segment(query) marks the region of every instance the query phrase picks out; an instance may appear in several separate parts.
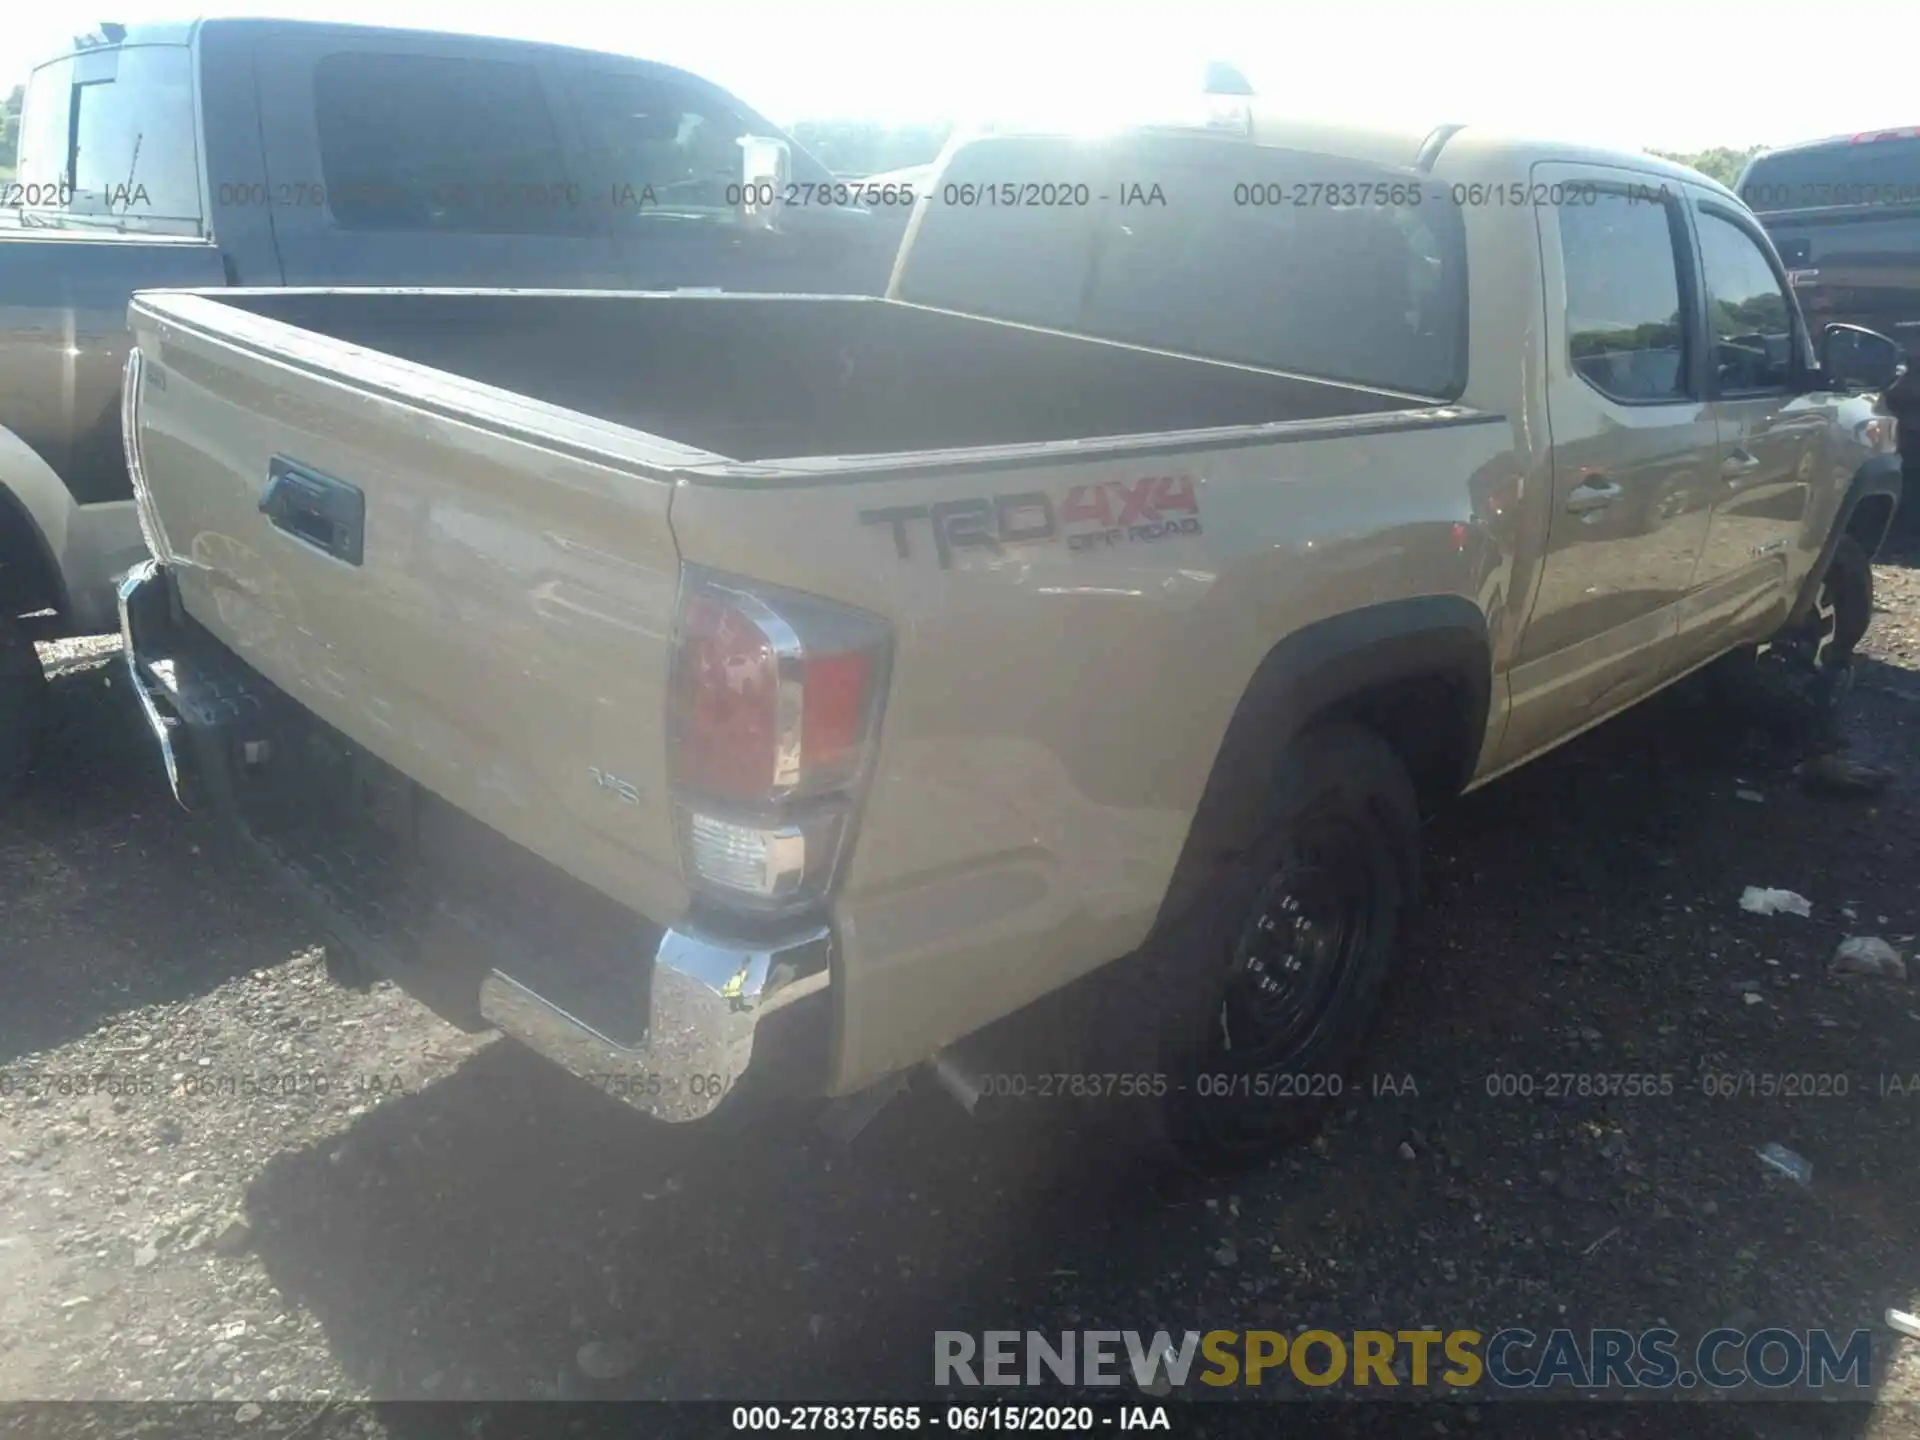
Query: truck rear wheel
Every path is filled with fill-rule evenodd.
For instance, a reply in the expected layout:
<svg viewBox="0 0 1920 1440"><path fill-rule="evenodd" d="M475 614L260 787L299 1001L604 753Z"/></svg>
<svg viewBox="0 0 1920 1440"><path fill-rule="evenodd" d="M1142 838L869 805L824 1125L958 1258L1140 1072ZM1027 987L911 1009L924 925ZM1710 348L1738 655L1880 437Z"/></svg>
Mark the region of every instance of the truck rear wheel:
<svg viewBox="0 0 1920 1440"><path fill-rule="evenodd" d="M14 795L31 765L43 726L46 698L46 678L33 642L18 623L9 617L0 617L0 800Z"/></svg>
<svg viewBox="0 0 1920 1440"><path fill-rule="evenodd" d="M1377 734L1358 726L1331 725L1301 736L1283 758L1263 833L1252 844L1223 861L1184 916L1163 926L1107 989L1101 1038L1134 1057L1128 1061L1106 1046L1110 1070L1154 1076L1154 1093L1135 1110L1152 1149L1207 1169L1243 1163L1313 1133L1350 1087L1350 1069L1364 1048L1418 881L1418 811L1413 784L1396 754Z"/></svg>

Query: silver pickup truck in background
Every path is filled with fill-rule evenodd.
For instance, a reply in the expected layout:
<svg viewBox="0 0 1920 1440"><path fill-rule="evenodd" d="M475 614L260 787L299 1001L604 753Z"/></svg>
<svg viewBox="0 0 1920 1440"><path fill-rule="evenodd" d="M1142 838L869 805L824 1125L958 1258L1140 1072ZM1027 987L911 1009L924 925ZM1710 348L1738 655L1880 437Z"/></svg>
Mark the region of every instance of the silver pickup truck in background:
<svg viewBox="0 0 1920 1440"><path fill-rule="evenodd" d="M1716 659L1766 642L1830 665L1865 629L1859 585L1899 495L1894 429L1872 398L1899 370L1891 341L1845 327L1809 337L1765 233L1726 189L1663 161L1463 131L1372 133L1285 120L1237 100L1203 124L1083 139L1002 133L952 146L917 204L887 298L304 289L139 295L126 396L139 504L154 556L122 589L129 664L180 796L220 809L356 952L455 1019L498 1027L657 1116L687 1121L768 1095L850 1096L942 1055L1047 995L1086 992L1061 1067L1187 1158L1237 1160L1311 1127L1360 1052L1417 885L1419 808L1486 782Z"/></svg>
<svg viewBox="0 0 1920 1440"><path fill-rule="evenodd" d="M278 20L212 19L196 23L123 27L34 69L24 90L18 176L0 189L0 796L21 776L30 758L44 689L33 641L115 628L114 581L146 553L133 509L119 423L128 300L137 289L215 286L473 284L505 286L878 292L884 288L908 209L887 186L835 184L823 166L735 97L697 75L628 57L505 39ZM780 142L789 182L822 199L765 225L742 204L742 137Z"/></svg>

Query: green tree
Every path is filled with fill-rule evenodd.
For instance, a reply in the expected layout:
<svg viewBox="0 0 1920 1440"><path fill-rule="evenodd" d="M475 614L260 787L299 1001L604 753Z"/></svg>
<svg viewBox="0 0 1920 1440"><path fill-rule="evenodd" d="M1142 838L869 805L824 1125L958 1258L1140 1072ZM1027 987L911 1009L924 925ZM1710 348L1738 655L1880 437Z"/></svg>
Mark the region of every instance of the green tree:
<svg viewBox="0 0 1920 1440"><path fill-rule="evenodd" d="M1755 145L1740 149L1718 147L1698 152L1672 152L1656 151L1652 153L1694 169L1730 188L1734 187L1747 162L1767 148L1761 145Z"/></svg>
<svg viewBox="0 0 1920 1440"><path fill-rule="evenodd" d="M7 97L3 108L0 108L0 170L11 174L16 165L19 121L23 99L23 86L16 84Z"/></svg>

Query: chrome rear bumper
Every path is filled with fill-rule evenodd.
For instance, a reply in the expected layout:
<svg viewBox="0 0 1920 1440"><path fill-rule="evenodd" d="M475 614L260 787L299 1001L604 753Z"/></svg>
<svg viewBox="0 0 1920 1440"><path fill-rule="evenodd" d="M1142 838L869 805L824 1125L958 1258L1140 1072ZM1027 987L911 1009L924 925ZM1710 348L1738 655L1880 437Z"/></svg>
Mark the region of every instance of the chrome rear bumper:
<svg viewBox="0 0 1920 1440"><path fill-rule="evenodd" d="M751 1074L757 1079L779 1069L790 1075L810 1069L799 1055L815 1047L804 1032L825 1025L831 936L823 927L773 946L727 941L670 928L661 937L651 958L650 1022L642 1044L622 1044L601 1033L590 1017L574 1014L498 967L481 982L479 1009L490 1023L583 1079L655 1117L673 1122L703 1118ZM787 1017L797 1022L788 1033Z"/></svg>
<svg viewBox="0 0 1920 1440"><path fill-rule="evenodd" d="M582 895L578 909L614 908L616 942L581 955L549 940L515 933L514 917L438 893L392 892L375 884L389 873L336 850L310 865L306 853L253 823L244 804L244 762L278 716L302 712L180 612L163 568L150 560L131 571L118 589L127 674L162 756L169 784L183 806L217 810L354 954L458 1023L488 1024L646 1114L674 1123L702 1119L739 1089L790 1096L824 1091L831 1034L832 933L822 924L770 939L737 939L694 928L662 928L598 895ZM546 863L489 831L508 864L535 876ZM557 872L539 883L578 887Z"/></svg>

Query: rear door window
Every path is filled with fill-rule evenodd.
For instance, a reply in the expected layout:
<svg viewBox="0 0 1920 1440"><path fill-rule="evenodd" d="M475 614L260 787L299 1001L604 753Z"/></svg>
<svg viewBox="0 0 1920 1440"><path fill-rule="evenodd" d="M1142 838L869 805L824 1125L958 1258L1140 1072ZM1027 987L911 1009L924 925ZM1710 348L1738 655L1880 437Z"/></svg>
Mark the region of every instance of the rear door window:
<svg viewBox="0 0 1920 1440"><path fill-rule="evenodd" d="M514 234L577 234L589 230L589 198L568 170L557 128L535 67L515 62L416 54L343 51L323 57L313 69L314 102L325 203L339 225L350 230Z"/></svg>
<svg viewBox="0 0 1920 1440"><path fill-rule="evenodd" d="M1681 401L1689 398L1690 376L1683 308L1681 226L1674 201L1654 201L1621 191L1596 189L1581 185L1577 198L1556 208L1566 295L1566 326L1571 367L1594 389L1617 402L1635 404Z"/></svg>

